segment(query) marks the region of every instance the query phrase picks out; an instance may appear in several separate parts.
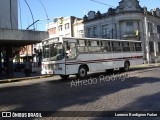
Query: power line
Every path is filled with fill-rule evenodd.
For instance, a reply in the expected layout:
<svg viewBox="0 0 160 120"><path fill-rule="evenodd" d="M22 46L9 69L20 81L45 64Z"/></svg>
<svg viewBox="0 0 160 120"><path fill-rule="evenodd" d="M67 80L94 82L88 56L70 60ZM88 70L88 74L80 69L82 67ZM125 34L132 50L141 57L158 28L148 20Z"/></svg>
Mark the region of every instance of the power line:
<svg viewBox="0 0 160 120"><path fill-rule="evenodd" d="M40 0L39 1L41 4L45 12L47 18L48 26L49 24L49 19L47 11L42 1Z"/></svg>
<svg viewBox="0 0 160 120"><path fill-rule="evenodd" d="M35 22L34 19L31 8L30 7L27 1L25 0L24 0L28 7L30 11L32 17L33 23ZM33 25L34 27L35 30L35 25Z"/></svg>
<svg viewBox="0 0 160 120"><path fill-rule="evenodd" d="M111 7L115 8L116 7L105 3L103 3L95 0L91 0L89 1L95 2L99 4L105 5Z"/></svg>
<svg viewBox="0 0 160 120"><path fill-rule="evenodd" d="M40 0L39 1L41 4L45 12L47 19L49 19L47 11L42 1Z"/></svg>

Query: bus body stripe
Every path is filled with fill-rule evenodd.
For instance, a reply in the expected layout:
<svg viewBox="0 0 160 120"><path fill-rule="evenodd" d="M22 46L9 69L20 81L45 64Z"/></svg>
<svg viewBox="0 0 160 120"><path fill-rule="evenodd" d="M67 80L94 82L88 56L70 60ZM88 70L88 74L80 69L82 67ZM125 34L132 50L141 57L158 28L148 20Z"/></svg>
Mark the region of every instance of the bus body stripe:
<svg viewBox="0 0 160 120"><path fill-rule="evenodd" d="M83 64L86 63L84 64L88 63L92 63L105 62L119 61L129 60L138 59L143 59L143 56L130 56L132 57L127 57L117 58L103 59L93 60L79 61L66 62L66 65L70 65L79 64ZM65 64L63 63L53 63L47 64L43 63L43 65L47 65L60 64Z"/></svg>
<svg viewBox="0 0 160 120"><path fill-rule="evenodd" d="M68 62L66 62L66 65L71 65L78 64L82 64L86 63L84 64L92 63L105 62L119 61L130 60L137 59L141 59L144 57L142 56L138 56L134 57L131 57L119 58L105 59L94 60L82 61Z"/></svg>

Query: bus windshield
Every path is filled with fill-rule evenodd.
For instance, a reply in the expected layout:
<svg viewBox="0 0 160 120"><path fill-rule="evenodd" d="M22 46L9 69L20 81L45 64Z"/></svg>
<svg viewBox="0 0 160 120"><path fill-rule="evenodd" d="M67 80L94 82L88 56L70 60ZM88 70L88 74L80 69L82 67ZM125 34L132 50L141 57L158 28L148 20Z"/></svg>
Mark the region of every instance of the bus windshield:
<svg viewBox="0 0 160 120"><path fill-rule="evenodd" d="M43 58L46 59L44 58L49 58L51 60L56 60L54 61L59 60L60 60L64 58L64 51L62 43L51 43L53 44L45 45L43 47Z"/></svg>
<svg viewBox="0 0 160 120"><path fill-rule="evenodd" d="M44 45L43 48L43 58L49 58L49 45Z"/></svg>
<svg viewBox="0 0 160 120"><path fill-rule="evenodd" d="M51 44L50 47L50 60L60 60L64 58L64 51L62 43L58 43L54 44Z"/></svg>

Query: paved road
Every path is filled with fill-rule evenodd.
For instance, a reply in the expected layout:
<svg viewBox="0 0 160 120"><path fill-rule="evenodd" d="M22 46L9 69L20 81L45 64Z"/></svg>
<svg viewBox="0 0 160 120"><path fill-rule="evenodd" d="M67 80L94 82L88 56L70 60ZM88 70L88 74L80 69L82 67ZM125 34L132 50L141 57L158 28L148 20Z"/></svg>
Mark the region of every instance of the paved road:
<svg viewBox="0 0 160 120"><path fill-rule="evenodd" d="M0 111L160 111L160 67L152 70L150 69L130 71L126 73L116 73L118 72L107 74L103 73L95 74L90 75L89 77L83 80L77 80L73 77L67 81L63 81L59 80L59 77L53 77L40 79L29 81L25 81L14 83L0 84ZM92 119L96 120L103 119L105 118L98 118L94 117L94 118L89 117L84 119ZM58 118L53 119L83 119L81 118ZM110 119L117 119L115 120L124 119L130 119L132 118L107 118ZM151 120L160 119L158 118L145 118ZM53 112L48 114L53 115ZM50 119L49 117L45 119Z"/></svg>

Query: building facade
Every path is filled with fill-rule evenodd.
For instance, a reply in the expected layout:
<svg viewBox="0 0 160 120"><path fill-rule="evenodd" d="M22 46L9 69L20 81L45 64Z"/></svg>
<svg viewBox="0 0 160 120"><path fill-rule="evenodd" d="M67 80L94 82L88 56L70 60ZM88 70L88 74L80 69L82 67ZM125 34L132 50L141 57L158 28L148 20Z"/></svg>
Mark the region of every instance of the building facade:
<svg viewBox="0 0 160 120"><path fill-rule="evenodd" d="M72 16L67 17L63 18L64 17L56 18L55 17L54 22L52 22L46 25L47 31L49 32L49 36L50 38L55 37L63 36L68 37L83 37L83 32L84 28L82 23L83 21L82 19Z"/></svg>
<svg viewBox="0 0 160 120"><path fill-rule="evenodd" d="M107 12L102 14L100 12L90 11L87 16L86 14L83 19L84 29L84 30L85 37L93 37L111 39L122 39L135 40L142 41L142 45L144 54L144 60L147 62L155 62L160 61L160 10L159 8L153 9L155 10L148 11L146 7L142 8L139 4L139 0L121 0L121 2L119 2L119 6L117 6L114 10L113 8L109 8Z"/></svg>
<svg viewBox="0 0 160 120"><path fill-rule="evenodd" d="M73 25L73 37L76 37L81 38L85 37L84 34L84 27L83 20L81 19L75 19Z"/></svg>

